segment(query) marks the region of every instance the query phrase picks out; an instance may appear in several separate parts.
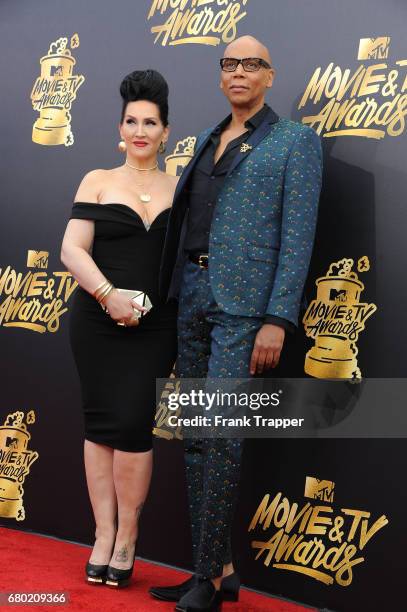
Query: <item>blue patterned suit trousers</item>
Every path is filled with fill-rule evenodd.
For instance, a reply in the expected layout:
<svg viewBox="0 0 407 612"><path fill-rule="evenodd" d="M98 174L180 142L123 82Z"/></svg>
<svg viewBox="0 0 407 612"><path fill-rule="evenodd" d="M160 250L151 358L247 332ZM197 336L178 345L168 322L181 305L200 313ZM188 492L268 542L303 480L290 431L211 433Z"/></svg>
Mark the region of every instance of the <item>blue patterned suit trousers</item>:
<svg viewBox="0 0 407 612"><path fill-rule="evenodd" d="M176 376L191 378L250 378L249 365L256 334L263 323L263 318L227 314L221 310L214 299L207 270L188 260L184 265L179 300L178 329L178 356L176 366ZM231 530L239 483L241 458L244 440L219 438L191 439L185 438L184 448L193 544L193 556L196 574L202 578L213 578L221 575L224 564L231 562ZM183 416L189 416L183 411Z"/></svg>

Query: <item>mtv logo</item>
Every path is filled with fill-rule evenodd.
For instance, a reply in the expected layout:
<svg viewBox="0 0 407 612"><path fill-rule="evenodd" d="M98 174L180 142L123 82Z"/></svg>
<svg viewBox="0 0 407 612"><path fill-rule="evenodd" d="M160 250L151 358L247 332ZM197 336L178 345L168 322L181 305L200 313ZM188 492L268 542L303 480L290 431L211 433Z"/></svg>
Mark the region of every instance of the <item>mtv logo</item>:
<svg viewBox="0 0 407 612"><path fill-rule="evenodd" d="M315 499L327 502L333 502L335 485L332 481L324 480L320 480L314 477L306 477L304 496L313 499Z"/></svg>
<svg viewBox="0 0 407 612"><path fill-rule="evenodd" d="M48 267L48 263L49 253L45 251L28 250L27 257L27 267L32 268L40 268L45 269Z"/></svg>
<svg viewBox="0 0 407 612"><path fill-rule="evenodd" d="M63 67L61 66L51 66L50 72L50 76L63 76Z"/></svg>
<svg viewBox="0 0 407 612"><path fill-rule="evenodd" d="M377 38L370 38L360 39L358 54L358 60L380 59L384 59L388 58L389 53L390 41L390 37L379 37Z"/></svg>
<svg viewBox="0 0 407 612"><path fill-rule="evenodd" d="M6 447L9 448L17 448L18 444L18 440L17 438L7 437L6 440Z"/></svg>
<svg viewBox="0 0 407 612"><path fill-rule="evenodd" d="M346 302L346 297L347 293L345 289L340 289L338 290L334 288L333 287L330 291L329 300L332 301L342 302Z"/></svg>

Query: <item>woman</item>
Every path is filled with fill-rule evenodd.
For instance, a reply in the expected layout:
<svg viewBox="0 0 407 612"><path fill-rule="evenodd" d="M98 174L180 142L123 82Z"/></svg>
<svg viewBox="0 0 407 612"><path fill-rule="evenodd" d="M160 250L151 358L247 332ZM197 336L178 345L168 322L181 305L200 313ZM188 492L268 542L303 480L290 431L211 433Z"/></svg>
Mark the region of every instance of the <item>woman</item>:
<svg viewBox="0 0 407 612"><path fill-rule="evenodd" d="M158 275L167 222L177 179L157 169L157 153L164 152L169 133L168 120L168 87L164 78L154 70L134 71L125 77L120 87L123 104L119 130L121 138L119 149L126 153L123 165L107 170L94 170L85 175L79 187L62 244L61 260L79 283L71 308L70 325L70 340L81 383L85 424L84 458L88 488L96 524L95 543L86 568L87 581L93 584L105 583L110 586L127 586L132 574L140 513L149 488L152 469L152 432L155 409L155 379L169 376L176 358L176 303L160 303L158 295ZM145 292L153 305L149 312L118 288Z"/></svg>

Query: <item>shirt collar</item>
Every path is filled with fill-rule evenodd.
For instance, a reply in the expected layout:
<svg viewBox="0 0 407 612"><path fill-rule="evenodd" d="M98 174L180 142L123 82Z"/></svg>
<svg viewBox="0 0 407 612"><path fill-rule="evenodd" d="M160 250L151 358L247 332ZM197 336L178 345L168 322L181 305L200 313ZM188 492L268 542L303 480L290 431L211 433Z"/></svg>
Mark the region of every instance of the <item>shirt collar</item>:
<svg viewBox="0 0 407 612"><path fill-rule="evenodd" d="M271 108L269 106L266 102L261 109L255 114L246 120L244 126L248 129L252 130L258 128ZM213 133L217 134L221 133L230 122L233 115L229 114L226 118L221 121L215 128Z"/></svg>

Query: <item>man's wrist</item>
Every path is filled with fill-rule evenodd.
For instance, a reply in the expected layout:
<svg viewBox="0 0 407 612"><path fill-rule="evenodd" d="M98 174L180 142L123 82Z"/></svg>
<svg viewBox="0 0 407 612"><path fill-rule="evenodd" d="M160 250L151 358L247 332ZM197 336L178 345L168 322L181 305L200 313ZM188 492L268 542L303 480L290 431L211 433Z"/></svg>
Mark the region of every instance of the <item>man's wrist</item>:
<svg viewBox="0 0 407 612"><path fill-rule="evenodd" d="M275 325L281 327L286 331L290 333L294 333L296 329L296 326L291 322L284 318L273 315L265 315L264 320L264 324L270 324Z"/></svg>

